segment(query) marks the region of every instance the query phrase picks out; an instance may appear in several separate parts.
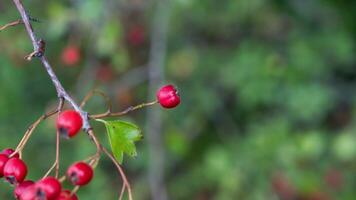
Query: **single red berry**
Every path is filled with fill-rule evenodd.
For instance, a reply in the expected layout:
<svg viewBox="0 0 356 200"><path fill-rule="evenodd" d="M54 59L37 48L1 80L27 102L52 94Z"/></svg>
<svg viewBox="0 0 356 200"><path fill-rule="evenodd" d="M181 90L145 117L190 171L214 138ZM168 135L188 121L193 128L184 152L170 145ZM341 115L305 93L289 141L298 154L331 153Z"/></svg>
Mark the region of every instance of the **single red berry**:
<svg viewBox="0 0 356 200"><path fill-rule="evenodd" d="M70 166L67 171L67 176L72 183L72 184L82 186L88 184L91 180L93 176L93 170L91 166L86 163L82 162L77 162Z"/></svg>
<svg viewBox="0 0 356 200"><path fill-rule="evenodd" d="M138 46L144 43L145 39L145 31L143 27L138 25L132 27L128 34L128 38L129 44L130 44L134 46Z"/></svg>
<svg viewBox="0 0 356 200"><path fill-rule="evenodd" d="M76 194L71 195L71 191L67 190L63 190L57 198L56 200L78 200L78 198Z"/></svg>
<svg viewBox="0 0 356 200"><path fill-rule="evenodd" d="M34 182L30 180L25 180L27 181L24 181L16 186L15 190L14 191L14 195L16 199L20 199L20 197L24 192L27 188L35 184L34 183Z"/></svg>
<svg viewBox="0 0 356 200"><path fill-rule="evenodd" d="M3 154L4 154L8 156L9 158L10 156L10 155L14 153L16 151L10 148L7 148L5 149L0 153ZM19 154L17 152L16 154L11 157L13 157L19 158Z"/></svg>
<svg viewBox="0 0 356 200"><path fill-rule="evenodd" d="M60 193L62 188L61 184L56 178L52 177L47 177L43 179L38 181L35 186L37 191L35 192L37 193L36 195L39 199L54 200L58 197Z"/></svg>
<svg viewBox="0 0 356 200"><path fill-rule="evenodd" d="M3 173L8 182L12 183L10 184L15 184L23 182L27 174L27 167L23 160L22 160L18 158L10 158L5 165L3 171Z"/></svg>
<svg viewBox="0 0 356 200"><path fill-rule="evenodd" d="M158 102L165 108L173 108L180 104L180 97L177 90L176 89L173 85L166 85L159 89L156 95L157 97Z"/></svg>
<svg viewBox="0 0 356 200"><path fill-rule="evenodd" d="M69 137L69 138L75 136L80 130L82 128L83 122L81 115L77 112L73 110L67 110L65 111L60 113L57 120L57 129L62 136Z"/></svg>
<svg viewBox="0 0 356 200"><path fill-rule="evenodd" d="M80 50L77 46L73 45L70 45L63 49L61 57L63 63L68 66L72 66L78 64L81 58Z"/></svg>
<svg viewBox="0 0 356 200"><path fill-rule="evenodd" d="M8 161L9 160L8 156L4 154L0 154L0 178L4 176L4 173L3 175L5 165Z"/></svg>

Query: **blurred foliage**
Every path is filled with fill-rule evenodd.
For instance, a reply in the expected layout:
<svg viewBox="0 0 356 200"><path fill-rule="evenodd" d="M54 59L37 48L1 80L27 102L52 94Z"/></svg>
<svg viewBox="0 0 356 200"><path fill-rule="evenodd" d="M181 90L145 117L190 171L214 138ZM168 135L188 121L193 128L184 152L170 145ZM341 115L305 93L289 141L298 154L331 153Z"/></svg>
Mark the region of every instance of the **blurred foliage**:
<svg viewBox="0 0 356 200"><path fill-rule="evenodd" d="M355 41L356 37L356 3L351 0L204 0L172 0L165 74L167 79L179 86L183 101L179 108L164 112L164 127L166 183L170 199L207 199L228 200L232 199L257 200L262 199L350 200L356 198L356 129L355 122L356 100L354 90L356 83ZM64 85L77 99L81 98L94 86L111 94L116 110L145 101L147 95L146 74L139 78L129 73L146 67L150 42L151 20L155 10L155 2L120 0L79 0L47 1L33 0L24 2L31 16L39 18L42 22L33 24L37 34L47 41L47 54ZM0 148L15 147L28 125L42 113L55 105L56 95L48 77L37 60L27 63L22 58L31 51L31 44L21 25L0 32L0 89L2 96L0 100ZM25 149L24 156L30 167L30 178L37 179L48 169L54 159L54 120L49 120L40 126ZM105 158L95 172L97 176L90 185L81 189L79 193L81 199L116 199L121 182L111 162ZM132 183L135 199L149 199L149 187L146 173L149 161L146 139L138 143L138 158L127 160L124 166ZM75 160L84 159L96 150L83 133L70 141L62 141L61 172ZM81 62L73 66L66 66L61 60L62 51L68 45L77 45L82 53ZM0 6L0 24L5 24L19 18L13 4L1 1ZM145 112L139 111L128 116L143 128L151 119L145 119ZM87 108L93 113L104 111L105 106L100 98L94 98ZM0 199L10 199L11 191L9 186L1 182ZM97 124L97 129L104 144L110 145L104 134L105 128L102 124Z"/></svg>

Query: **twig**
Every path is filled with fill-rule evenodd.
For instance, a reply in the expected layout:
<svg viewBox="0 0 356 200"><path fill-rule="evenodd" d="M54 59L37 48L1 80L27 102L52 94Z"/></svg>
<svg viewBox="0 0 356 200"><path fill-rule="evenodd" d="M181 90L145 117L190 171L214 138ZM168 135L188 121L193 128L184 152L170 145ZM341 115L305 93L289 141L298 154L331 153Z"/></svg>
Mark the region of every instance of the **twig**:
<svg viewBox="0 0 356 200"><path fill-rule="evenodd" d="M131 106L124 110L125 111L117 112L112 112L109 110L104 113L93 115L89 115L89 118L92 119L100 119L108 117L114 117L121 116L133 111L149 106L155 105L155 104L159 102L157 100L152 102L140 104L135 106Z"/></svg>
<svg viewBox="0 0 356 200"><path fill-rule="evenodd" d="M128 192L128 196L129 200L130 200L134 199L132 197L131 187L122 168L120 165L111 153L107 152L109 151L104 147L102 147L103 152L110 158L115 165L119 172L123 181L126 186Z"/></svg>
<svg viewBox="0 0 356 200"><path fill-rule="evenodd" d="M57 109L52 111L51 111L43 115L38 119L31 125L30 126L25 133L23 137L19 143L13 155L17 153L20 153L21 155L22 150L30 137L35 129L42 121L55 114L59 112L59 110Z"/></svg>
<svg viewBox="0 0 356 200"><path fill-rule="evenodd" d="M87 132L92 141L95 143L97 150L96 154L93 156L92 157L91 161L88 163L94 168L97 164L99 162L100 156L102 150L102 146L99 141L97 137L95 135L94 131L91 129L89 129L88 132Z"/></svg>
<svg viewBox="0 0 356 200"><path fill-rule="evenodd" d="M123 198L123 197L125 190L126 185L124 184L123 183L122 187L119 198L119 200L122 200Z"/></svg>
<svg viewBox="0 0 356 200"><path fill-rule="evenodd" d="M0 31L2 31L9 27L14 26L21 24L23 24L22 20L18 19L20 20L13 21L15 22L11 22L7 24L5 24L5 25L0 27Z"/></svg>

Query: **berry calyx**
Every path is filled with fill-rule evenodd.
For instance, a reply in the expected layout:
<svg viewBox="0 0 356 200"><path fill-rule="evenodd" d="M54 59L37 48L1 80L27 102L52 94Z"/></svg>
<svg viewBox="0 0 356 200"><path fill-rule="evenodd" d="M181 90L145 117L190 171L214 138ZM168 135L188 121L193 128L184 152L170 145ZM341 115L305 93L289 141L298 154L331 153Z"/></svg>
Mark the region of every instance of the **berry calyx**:
<svg viewBox="0 0 356 200"><path fill-rule="evenodd" d="M180 104L180 97L177 90L176 89L173 85L166 85L159 89L156 95L157 97L158 102L160 103L162 107L167 108L173 108Z"/></svg>
<svg viewBox="0 0 356 200"><path fill-rule="evenodd" d="M23 182L27 174L27 167L25 163L21 159L17 158L10 158L6 163L3 170L3 173L7 181L11 184L15 184Z"/></svg>
<svg viewBox="0 0 356 200"><path fill-rule="evenodd" d="M8 156L4 154L0 154L0 178L4 176L4 173L3 175L5 165L8 161L9 160Z"/></svg>
<svg viewBox="0 0 356 200"><path fill-rule="evenodd" d="M77 162L69 167L67 171L67 176L70 181L75 185L82 186L88 184L91 180L93 176L93 170L91 166L84 162Z"/></svg>
<svg viewBox="0 0 356 200"><path fill-rule="evenodd" d="M72 194L71 196L71 191L67 190L63 190L57 198L56 200L78 200L78 198L76 194Z"/></svg>
<svg viewBox="0 0 356 200"><path fill-rule="evenodd" d="M66 110L59 114L56 125L57 127L57 129L61 135L65 137L70 138L76 135L80 130L82 128L83 122L81 115L76 111L72 110Z"/></svg>
<svg viewBox="0 0 356 200"><path fill-rule="evenodd" d="M14 195L16 199L20 199L21 196L27 188L35 184L34 183L34 182L30 180L25 180L27 181L24 181L16 186L15 190L14 191Z"/></svg>
<svg viewBox="0 0 356 200"><path fill-rule="evenodd" d="M61 184L56 178L52 177L47 177L39 181L35 184L36 190L36 197L40 198L38 199L54 200L59 196L62 188Z"/></svg>
<svg viewBox="0 0 356 200"><path fill-rule="evenodd" d="M77 46L73 45L68 45L62 52L61 59L64 64L68 66L72 66L78 64L80 60L81 57L80 50Z"/></svg>
<svg viewBox="0 0 356 200"><path fill-rule="evenodd" d="M11 155L12 154L16 151L10 148L7 148L5 149L0 153L3 154L4 154L8 156L9 158ZM14 157L19 158L19 154L17 152L16 154L11 157Z"/></svg>

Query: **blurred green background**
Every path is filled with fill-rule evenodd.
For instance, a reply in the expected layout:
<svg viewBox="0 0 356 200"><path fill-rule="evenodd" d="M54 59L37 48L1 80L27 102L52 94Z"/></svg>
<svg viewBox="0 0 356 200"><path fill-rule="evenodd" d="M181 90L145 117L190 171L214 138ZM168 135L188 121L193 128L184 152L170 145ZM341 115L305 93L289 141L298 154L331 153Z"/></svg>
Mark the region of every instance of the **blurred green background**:
<svg viewBox="0 0 356 200"><path fill-rule="evenodd" d="M156 89L164 83L172 83L178 86L183 101L177 109L166 110L156 106L132 113L122 118L135 123L143 129L145 138L138 143L138 157L133 159L125 157L124 167L133 188L134 200L194 199L199 200L279 200L299 199L312 200L352 200L356 198L356 95L356 61L355 57L356 23L356 2L351 0L153 0L28 0L23 2L32 18L37 18L42 22L33 24L37 35L47 41L47 55L56 72L66 88L79 102L92 87L105 91L112 99L115 110L122 110L128 106L152 100ZM28 62L22 58L33 50L23 26L16 26L0 32L0 122L0 148L15 147L28 126L43 113L56 105L56 92L38 59ZM24 159L30 167L29 178L36 180L44 174L54 161L55 149L55 136L54 119L52 118L40 125L24 150ZM121 179L110 161L104 157L97 168L94 182L78 191L79 198L84 200L117 199L121 186ZM71 140L61 140L61 173L74 161L83 159L94 153L95 149L84 133ZM0 1L0 26L17 19L19 15L12 1ZM86 108L91 113L105 112L105 105L100 97L94 97ZM0 187L0 199L12 199L12 189L1 180ZM108 146L105 129L101 124L95 122L95 129L104 145Z"/></svg>

